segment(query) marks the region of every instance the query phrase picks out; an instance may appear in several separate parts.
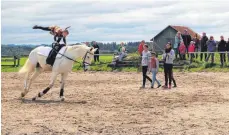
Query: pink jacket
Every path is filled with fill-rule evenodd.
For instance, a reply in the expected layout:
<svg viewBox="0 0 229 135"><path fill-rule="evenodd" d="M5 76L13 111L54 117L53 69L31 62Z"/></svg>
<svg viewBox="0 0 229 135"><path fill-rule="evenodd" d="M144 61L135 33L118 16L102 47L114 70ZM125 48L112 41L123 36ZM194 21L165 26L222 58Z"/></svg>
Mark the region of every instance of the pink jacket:
<svg viewBox="0 0 229 135"><path fill-rule="evenodd" d="M188 52L195 52L195 45L194 44L190 44L188 48Z"/></svg>
<svg viewBox="0 0 229 135"><path fill-rule="evenodd" d="M186 52L186 46L183 44L182 43L179 47L179 50L180 54L185 54Z"/></svg>

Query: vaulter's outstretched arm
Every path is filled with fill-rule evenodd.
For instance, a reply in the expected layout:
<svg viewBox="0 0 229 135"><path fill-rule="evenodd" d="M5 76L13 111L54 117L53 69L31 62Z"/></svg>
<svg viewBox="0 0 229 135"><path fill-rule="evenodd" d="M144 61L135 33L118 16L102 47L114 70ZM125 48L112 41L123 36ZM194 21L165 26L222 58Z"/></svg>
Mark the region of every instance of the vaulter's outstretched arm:
<svg viewBox="0 0 229 135"><path fill-rule="evenodd" d="M63 41L65 44L66 46L66 37L63 37Z"/></svg>

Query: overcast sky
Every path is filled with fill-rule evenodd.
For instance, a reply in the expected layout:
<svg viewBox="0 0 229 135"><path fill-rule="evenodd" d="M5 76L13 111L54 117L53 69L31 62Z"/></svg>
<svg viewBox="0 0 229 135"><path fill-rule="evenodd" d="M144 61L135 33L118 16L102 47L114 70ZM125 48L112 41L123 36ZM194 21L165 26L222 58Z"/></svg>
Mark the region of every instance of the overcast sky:
<svg viewBox="0 0 229 135"><path fill-rule="evenodd" d="M67 38L67 43L73 43L85 41L91 41L93 40L106 42L107 41L138 41L143 39L148 41L159 32L169 25L180 25L187 26L199 33L206 32L208 36L213 35L218 40L221 34L222 35L229 39L229 0L214 1L204 0L181 1L137 0L80 0L74 1L64 0L60 1L48 0L30 1L26 0L22 1L2 0L1 4L2 38L2 43L7 44L11 43L18 44L32 44L51 43L54 39L48 32L39 30L33 30L32 26L36 24L44 26L58 25L64 28L71 25L70 34Z"/></svg>

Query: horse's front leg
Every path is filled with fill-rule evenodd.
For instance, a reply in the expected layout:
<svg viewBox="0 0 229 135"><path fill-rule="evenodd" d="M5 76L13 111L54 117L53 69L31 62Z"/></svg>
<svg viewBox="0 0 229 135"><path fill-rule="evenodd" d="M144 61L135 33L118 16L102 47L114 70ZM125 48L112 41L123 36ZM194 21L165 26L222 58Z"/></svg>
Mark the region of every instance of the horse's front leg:
<svg viewBox="0 0 229 135"><path fill-rule="evenodd" d="M52 75L51 80L49 86L42 91L38 93L38 95L32 98L32 100L36 100L37 97L41 97L49 91L53 86L58 74L57 72L53 72Z"/></svg>
<svg viewBox="0 0 229 135"><path fill-rule="evenodd" d="M64 101L65 100L64 95L64 87L66 79L68 75L68 73L62 73L61 76L61 83L60 96L61 101Z"/></svg>

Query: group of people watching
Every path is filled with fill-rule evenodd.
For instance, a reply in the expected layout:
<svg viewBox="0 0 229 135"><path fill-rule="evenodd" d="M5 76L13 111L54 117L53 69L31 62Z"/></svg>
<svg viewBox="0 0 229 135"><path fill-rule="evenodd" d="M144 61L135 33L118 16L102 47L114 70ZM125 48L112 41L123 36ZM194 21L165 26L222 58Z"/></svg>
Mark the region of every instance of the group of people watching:
<svg viewBox="0 0 229 135"><path fill-rule="evenodd" d="M216 52L217 50L217 42L215 41L213 36L210 36L210 38L208 38L205 32L202 35L201 39L200 40L197 33L193 39L192 39L190 34L189 34L187 30L186 29L182 35L181 32L177 32L176 36L175 37L175 42L173 48L175 51L175 57L176 59L179 54L179 59L181 60L185 60L186 58L186 54L189 54L187 55L191 60L194 58L198 58L198 53L193 53L196 52L200 52L200 60L203 61L203 55L205 60L207 63L209 59L211 56L211 63L214 63L214 52ZM220 36L220 41L218 42L218 52L220 52L220 56L221 66L225 65L226 61L226 53L227 51L228 63L229 61L229 39L228 37L228 41L225 41L223 36Z"/></svg>
<svg viewBox="0 0 229 135"><path fill-rule="evenodd" d="M169 41L166 45L162 60L163 61L164 69L165 83L163 87L163 88L167 88L171 89L171 85L172 81L174 83L174 87L177 87L176 82L173 75L173 61L179 57L180 60L186 60L186 56L192 60L194 58L198 58L198 53L194 53L196 52L200 52L200 60L203 61L203 55L205 61L208 62L208 61L211 56L211 63L214 63L214 52L219 51L220 55L221 66L225 65L226 61L226 52L227 54L227 58L229 63L229 39L228 37L228 41L225 41L223 36L220 36L220 40L221 39L218 43L218 50L217 47L217 42L215 41L213 36L207 37L206 33L203 33L202 37L200 39L197 33L193 39L186 29L182 35L181 32L177 32L177 33L175 37L175 42L173 46ZM145 88L146 80L149 80L151 83L151 88L154 88L154 84L156 80L158 85L157 88L161 87L161 86L160 82L156 79L156 74L158 73L159 67L159 61L156 56L156 52L150 52L147 45L144 40L139 44L138 51L141 57L142 72L143 78L143 82L141 88ZM152 73L152 79L148 76L147 75L147 71Z"/></svg>

